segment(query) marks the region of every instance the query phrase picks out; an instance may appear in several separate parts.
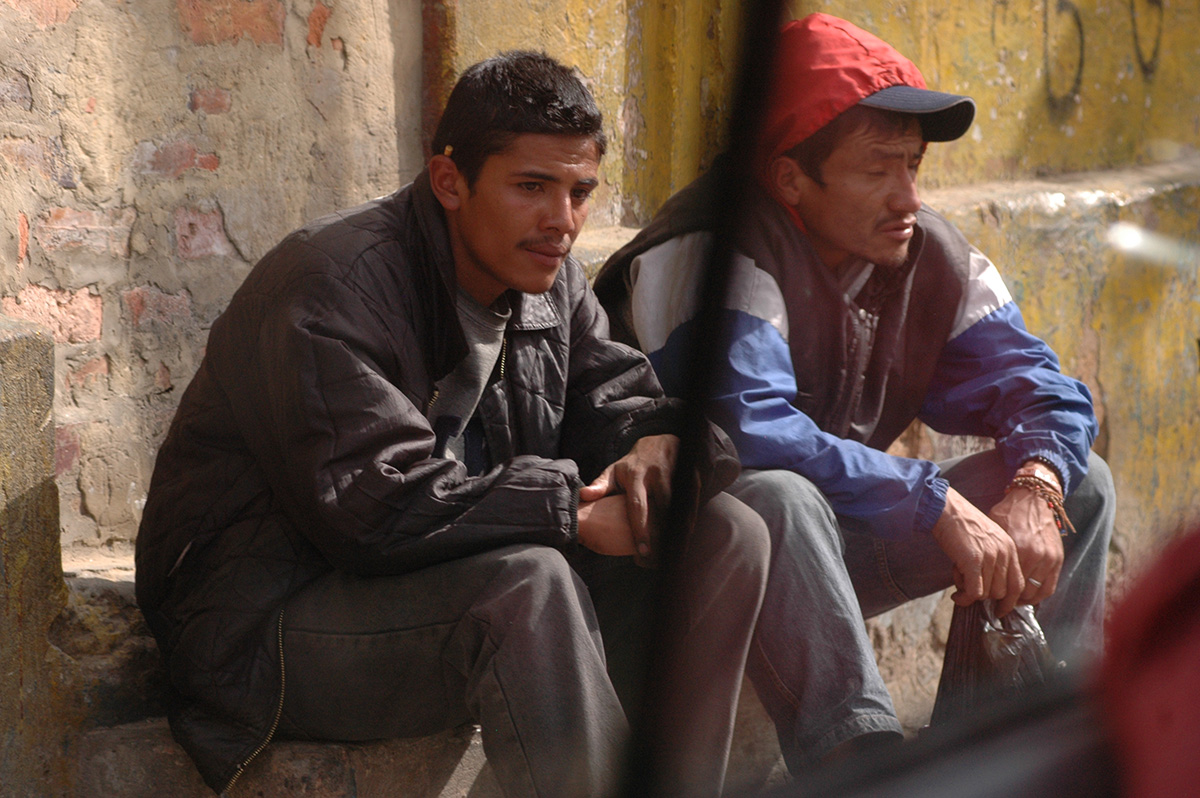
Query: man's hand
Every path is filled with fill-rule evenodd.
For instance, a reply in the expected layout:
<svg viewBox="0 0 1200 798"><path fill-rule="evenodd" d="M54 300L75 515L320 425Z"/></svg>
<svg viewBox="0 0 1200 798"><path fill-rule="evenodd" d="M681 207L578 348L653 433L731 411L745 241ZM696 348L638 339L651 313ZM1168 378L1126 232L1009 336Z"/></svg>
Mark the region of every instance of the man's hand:
<svg viewBox="0 0 1200 798"><path fill-rule="evenodd" d="M671 494L671 481L679 445L678 437L671 435L657 435L640 438L625 456L607 467L591 484L582 488L580 494L581 513L585 503L597 502L605 497L623 493L628 524L632 531L634 554L639 564L646 564L653 553L659 530L659 517L669 505ZM583 522L580 518L581 541Z"/></svg>
<svg viewBox="0 0 1200 798"><path fill-rule="evenodd" d="M627 516L624 499L619 496L612 496L589 502L581 501L577 511L578 525L578 540L584 546L602 555L615 556L627 556L635 554L634 537Z"/></svg>
<svg viewBox="0 0 1200 798"><path fill-rule="evenodd" d="M1020 598L1023 603L1037 604L1055 593L1064 558L1063 542L1053 512L1045 500L1028 488L1014 487L989 513L990 517L1008 533L1015 543L1021 571L1025 578L1025 588Z"/></svg>
<svg viewBox="0 0 1200 798"><path fill-rule="evenodd" d="M1014 540L997 524L951 487L947 494L945 509L933 529L933 537L954 564L954 578L957 589L951 598L956 604L967 606L978 600L988 598L997 600L997 616L1005 615L1015 607L1025 586Z"/></svg>

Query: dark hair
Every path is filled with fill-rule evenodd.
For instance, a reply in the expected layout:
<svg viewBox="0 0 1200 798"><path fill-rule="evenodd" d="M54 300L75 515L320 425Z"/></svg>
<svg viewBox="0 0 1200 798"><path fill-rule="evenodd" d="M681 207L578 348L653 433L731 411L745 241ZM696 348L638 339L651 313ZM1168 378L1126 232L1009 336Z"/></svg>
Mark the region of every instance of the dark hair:
<svg viewBox="0 0 1200 798"><path fill-rule="evenodd" d="M824 186L822 170L824 164L842 139L862 129L899 133L907 130L913 119L920 119L914 115L857 105L853 105L842 113L804 140L783 154L797 162L803 172L818 185Z"/></svg>
<svg viewBox="0 0 1200 798"><path fill-rule="evenodd" d="M433 154L446 154L446 148L451 146L450 156L469 184L473 184L488 157L504 150L520 134L548 134L592 137L601 158L607 148L601 114L592 95L577 72L544 54L525 51L509 51L471 66L462 74L451 93L432 141Z"/></svg>

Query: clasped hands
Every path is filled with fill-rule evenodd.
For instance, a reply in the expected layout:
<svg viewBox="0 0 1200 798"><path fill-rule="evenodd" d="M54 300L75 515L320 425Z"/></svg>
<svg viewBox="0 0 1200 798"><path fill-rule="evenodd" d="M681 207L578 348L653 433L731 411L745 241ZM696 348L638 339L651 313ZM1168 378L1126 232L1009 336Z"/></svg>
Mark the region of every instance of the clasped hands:
<svg viewBox="0 0 1200 798"><path fill-rule="evenodd" d="M1015 487L986 515L951 487L948 491L945 508L933 531L934 538L954 564L954 579L956 590L951 597L956 604L966 606L980 599L995 599L997 616L1005 615L1019 603L1037 604L1055 593L1064 557L1062 538L1052 510L1043 499L1027 488Z"/></svg>
<svg viewBox="0 0 1200 798"><path fill-rule="evenodd" d="M662 515L670 504L671 483L680 441L673 435L657 435L640 438L625 456L610 465L590 484L581 488L578 512L578 539L582 545L601 554L613 556L633 556L639 565L648 565L653 558Z"/></svg>

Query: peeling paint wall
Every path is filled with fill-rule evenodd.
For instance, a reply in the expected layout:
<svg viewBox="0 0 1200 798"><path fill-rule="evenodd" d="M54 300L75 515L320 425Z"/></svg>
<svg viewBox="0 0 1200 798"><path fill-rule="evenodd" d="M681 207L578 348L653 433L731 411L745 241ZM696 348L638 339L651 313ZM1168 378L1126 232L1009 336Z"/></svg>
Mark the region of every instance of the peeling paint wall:
<svg viewBox="0 0 1200 798"><path fill-rule="evenodd" d="M0 313L41 322L53 332L56 346L56 458L65 546L128 542L134 536L158 444L202 354L208 327L254 262L287 232L309 218L392 190L420 168L420 9L417 0L181 0L167 3L132 3L101 0L6 0L0 3Z"/></svg>

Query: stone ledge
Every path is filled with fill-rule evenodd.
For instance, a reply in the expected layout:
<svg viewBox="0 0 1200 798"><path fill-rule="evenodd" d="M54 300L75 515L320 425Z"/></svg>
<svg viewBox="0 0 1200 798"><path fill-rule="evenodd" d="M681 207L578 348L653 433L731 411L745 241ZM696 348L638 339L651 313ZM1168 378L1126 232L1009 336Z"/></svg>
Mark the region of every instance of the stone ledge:
<svg viewBox="0 0 1200 798"><path fill-rule="evenodd" d="M229 792L228 797L285 798L300 795L318 798L501 798L501 793L485 761L478 730L472 726L418 739L359 744L317 743L287 741L273 743L253 762ZM101 796L108 798L213 798L186 753L172 738L165 719L159 718L89 732L81 736L75 777L76 795L82 798Z"/></svg>
<svg viewBox="0 0 1200 798"><path fill-rule="evenodd" d="M357 744L318 742L275 741L254 761L228 793L228 797L289 798L298 795L327 798L503 798L484 755L478 727L469 726L421 738ZM187 754L173 739L165 718L153 718L132 723L87 731L78 740L74 781L77 798L162 798L213 798ZM774 737L774 731L748 684L744 686L726 784L726 794L748 794L783 784L787 777Z"/></svg>

